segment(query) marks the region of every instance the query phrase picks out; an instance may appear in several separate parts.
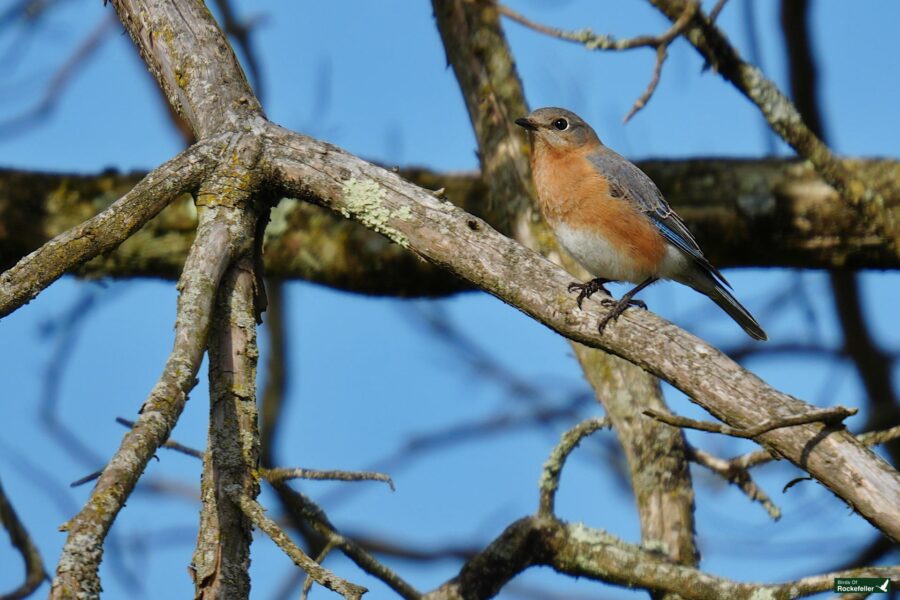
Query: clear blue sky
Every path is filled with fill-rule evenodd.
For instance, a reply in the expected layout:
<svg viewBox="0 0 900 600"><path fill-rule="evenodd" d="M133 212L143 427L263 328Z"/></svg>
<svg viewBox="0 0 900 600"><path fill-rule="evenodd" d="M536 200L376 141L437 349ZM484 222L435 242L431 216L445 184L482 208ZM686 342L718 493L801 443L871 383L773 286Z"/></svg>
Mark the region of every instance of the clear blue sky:
<svg viewBox="0 0 900 600"><path fill-rule="evenodd" d="M417 314L440 309L504 366L538 386L547 405L561 404L588 389L564 340L489 296L470 294L431 303L366 298L297 282L288 288L292 384L278 451L284 465L342 469L364 469L399 452L411 437L529 407L503 386L476 375L463 359L426 333ZM115 451L123 432L114 417L132 418L158 375L172 342L175 292L172 282L82 282L66 278L0 324L0 423L0 479L53 571L65 535L56 530L83 503L91 488L68 489L68 483L96 469ZM455 170L476 168L475 143L454 77L445 60L428 2L364 1L292 2L236 1L241 16L261 19L255 40L264 70L265 110L271 119L384 163ZM681 40L673 46L656 96L629 125L620 122L651 76L653 52L595 53L507 24L507 29L531 106L556 105L570 107L594 125L606 143L629 157L761 156L769 144L755 107L703 66L699 56ZM338 527L423 548L468 543L485 544L516 518L535 510L539 469L561 431L575 421L553 428L513 432L450 446L394 466L395 493L378 484L302 484L303 490L321 501ZM55 171L152 168L181 148L150 78L118 24L91 61L75 77L44 124L0 142L0 166ZM782 495L779 490L799 472L788 465L761 469L759 480L785 512L778 524L732 489L696 471L698 531L705 570L743 580L779 581L837 564L871 538L872 529L816 483L804 482ZM842 154L896 157L900 79L895 77L900 3L813 2L814 44L821 68L821 96L832 145ZM106 598L182 598L192 593L188 571L199 506L189 496L199 479L200 464L188 457L161 451L144 479L169 491L138 490L116 522L102 570ZM34 104L53 72L112 9L95 0L67 1L24 37L20 26L0 31L0 121ZM559 515L639 540L634 504L607 462L603 444L585 443L564 472ZM825 276L815 271L801 275L813 308L815 330L798 304L767 314L766 302L797 275L776 269L728 272L738 294L778 342L840 340ZM509 5L544 23L626 36L663 30L667 22L644 2L510 0ZM817 360L783 357L752 361L749 366L776 387L817 404L858 405L862 391L852 369ZM652 309L718 344L734 344L744 335L705 298L673 284L662 284L644 294ZM891 349L900 346L896 301L900 292L900 275L873 271L864 277L864 304L878 340ZM85 444L92 457L74 457L42 426L39 415L47 372L68 343L74 344L58 374L58 416ZM534 570L516 580L500 597L514 598L525 589L555 590L572 597L639 598L632 592ZM775 0L752 2L764 71L784 88L785 69ZM253 598L272 598L290 576L291 564L268 540L260 538L253 551ZM173 437L200 448L205 442L206 385L198 386ZM450 560L426 565L387 561L422 590L433 588L459 570ZM719 20L746 54L745 0L731 0ZM385 587L335 555L326 565L371 589L371 598L391 597ZM20 582L19 556L0 541L0 591ZM66 322L74 305L89 297L96 303L71 340L48 325ZM747 450L751 445L722 437L690 435L690 440L725 456ZM667 394L675 411L697 417L703 413L674 391ZM275 508L273 496L264 492L262 502Z"/></svg>

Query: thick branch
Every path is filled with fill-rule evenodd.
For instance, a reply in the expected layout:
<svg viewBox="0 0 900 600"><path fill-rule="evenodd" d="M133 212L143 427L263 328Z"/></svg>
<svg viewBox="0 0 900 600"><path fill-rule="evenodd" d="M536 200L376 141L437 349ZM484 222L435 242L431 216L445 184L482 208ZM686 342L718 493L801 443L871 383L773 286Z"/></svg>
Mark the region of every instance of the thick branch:
<svg viewBox="0 0 900 600"><path fill-rule="evenodd" d="M115 248L180 194L193 190L212 167L211 152L214 145L208 143L195 145L150 173L125 195L97 215L83 222L84 214L77 218L77 225L55 237L17 262L14 266L0 275L0 319L29 301L63 274L96 256ZM36 225L32 225L25 230L33 232ZM21 209L6 208L17 214ZM9 257L2 257L4 265Z"/></svg>
<svg viewBox="0 0 900 600"><path fill-rule="evenodd" d="M175 333L175 344L159 380L142 407L140 416L133 429L127 432L118 450L103 471L86 505L66 526L68 536L59 562L51 593L52 599L97 598L100 592L100 583L97 571L102 555L105 536L154 453L167 439L183 409L189 392L196 383L195 378L205 349L216 289L233 253L233 234L227 221L219 218L219 211L210 208L202 213L197 235L179 284L181 291L178 302Z"/></svg>
<svg viewBox="0 0 900 600"><path fill-rule="evenodd" d="M900 258L886 238L867 233L867 226L830 186L824 183L807 163L794 160L745 160L695 159L674 161L645 161L641 163L696 234L710 259L719 266L766 266L819 268L900 268ZM356 223L335 217L331 212L306 203L283 200L275 210L267 232L265 254L267 273L286 278L300 278L363 293L405 296L442 295L470 288L468 284L425 262ZM0 171L0 268L7 267L54 236L69 230L108 205L111 197L137 194L139 174L121 175L106 173L90 176ZM113 251L107 248L77 271L83 275L125 277L143 276L177 278L196 228L196 215L189 197L172 203ZM442 174L416 169L403 170L401 175L425 189L445 188L448 200L493 224L505 217L489 207L487 193L477 174ZM900 163L889 161L850 162L868 180L877 182L885 195L885 211L893 211L900 219ZM119 244L128 232L116 225L109 232ZM159 185L172 186L172 179L162 179Z"/></svg>
<svg viewBox="0 0 900 600"><path fill-rule="evenodd" d="M484 551L467 562L460 575L424 597L430 600L449 600L492 597L514 576L531 566L546 565L560 572L625 586L675 594L687 599L708 600L751 600L755 599L788 600L830 590L836 577L897 577L900 573L900 567L867 568L823 574L780 584L741 583L708 574L697 569L672 563L659 553L626 543L600 530L591 529L580 523L569 524L545 517L534 516L521 519L510 526Z"/></svg>
<svg viewBox="0 0 900 600"><path fill-rule="evenodd" d="M197 545L192 564L191 574L195 584L195 600L206 600L250 598L250 545L252 541L252 523L226 494L225 489L238 489L246 498L255 499L260 492L256 473L259 457L256 398L256 364L258 353L256 342L255 281L252 258L246 255L229 270L219 291L209 346L210 413L208 450L205 454L201 490L202 504Z"/></svg>
<svg viewBox="0 0 900 600"><path fill-rule="evenodd" d="M401 245L463 277L574 341L617 354L673 384L719 419L734 427L746 428L766 418L784 417L810 411L810 405L777 391L704 342L646 311L629 311L601 335L596 332L596 324L605 311L597 302L587 302L585 310L577 310L574 298L565 291L571 277L556 266L489 227L485 222L439 200L395 175L326 144L273 126L268 130L264 166L273 183L285 194L322 203L380 232ZM900 475L841 428L811 424L772 431L761 436L759 441L794 462L836 493L886 534L900 539Z"/></svg>
<svg viewBox="0 0 900 600"><path fill-rule="evenodd" d="M121 21L137 46L141 56L165 93L170 106L190 124L199 140L223 130L239 131L241 124L246 124L249 117L262 114L261 108L246 79L233 51L204 3L178 0L111 0Z"/></svg>
<svg viewBox="0 0 900 600"><path fill-rule="evenodd" d="M455 71L478 139L482 173L493 204L518 210L507 216L513 220L512 230L517 240L553 260L558 260L576 277L584 279L589 276L559 246L537 209L522 131L512 126L513 119L527 112L524 92L500 23L498 5L494 2L471 3L458 0L433 0L435 15L449 60ZM693 540L693 496L682 434L669 432L653 423L635 427L631 425L641 407L664 406L661 390L656 379L636 366L604 352L572 343L573 349L597 398L604 406L616 430L627 457L641 521L642 540L665 547L670 556L693 564L698 559ZM686 20L663 37L672 40ZM659 461L657 456L667 456L671 460Z"/></svg>

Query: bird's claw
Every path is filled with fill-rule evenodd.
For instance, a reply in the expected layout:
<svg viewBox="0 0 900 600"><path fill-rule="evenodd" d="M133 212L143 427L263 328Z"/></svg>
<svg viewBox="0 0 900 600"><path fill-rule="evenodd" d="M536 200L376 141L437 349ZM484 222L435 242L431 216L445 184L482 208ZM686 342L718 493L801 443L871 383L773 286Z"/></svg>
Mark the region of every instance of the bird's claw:
<svg viewBox="0 0 900 600"><path fill-rule="evenodd" d="M604 307L613 307L608 314L602 318L598 324L598 332L602 334L606 326L610 323L618 319L628 308L634 306L646 310L647 306L645 302L641 300L628 297L625 297L618 301L612 299L606 298L600 302Z"/></svg>
<svg viewBox="0 0 900 600"><path fill-rule="evenodd" d="M601 291L608 295L610 295L604 284L610 280L600 278L596 278L584 283L573 282L569 284L568 289L570 293L577 291L579 292L575 302L580 310L584 300L591 297L596 292ZM605 302L609 299L605 299L600 302Z"/></svg>

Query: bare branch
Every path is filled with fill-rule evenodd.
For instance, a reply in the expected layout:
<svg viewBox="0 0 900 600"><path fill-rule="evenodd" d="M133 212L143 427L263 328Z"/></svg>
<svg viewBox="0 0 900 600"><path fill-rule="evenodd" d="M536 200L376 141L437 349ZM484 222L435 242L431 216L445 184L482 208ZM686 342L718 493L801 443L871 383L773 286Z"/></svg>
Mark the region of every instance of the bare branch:
<svg viewBox="0 0 900 600"><path fill-rule="evenodd" d="M781 511L772 501L770 497L754 482L747 469L738 467L734 462L720 458L695 447L690 447L689 452L690 460L708 469L739 488L751 501L759 502L773 520L779 520L781 516Z"/></svg>
<svg viewBox="0 0 900 600"><path fill-rule="evenodd" d="M313 577L307 573L302 586L300 600L308 600L308 596L309 592L312 588L314 581ZM321 565L330 553L335 547L335 543L328 542L320 553L315 559L315 562Z"/></svg>
<svg viewBox="0 0 900 600"><path fill-rule="evenodd" d="M18 600L27 597L37 590L44 581L48 579L39 550L32 540L28 532L18 517L1 484L0 487L0 522L6 530L12 544L23 558L25 569L25 578L21 585L12 591L0 595L0 600Z"/></svg>
<svg viewBox="0 0 900 600"><path fill-rule="evenodd" d="M695 15L685 33L685 37L720 75L730 82L758 107L772 128L777 133L803 157L811 161L825 180L836 188L850 203L868 216L879 214L885 203L878 190L835 157L827 146L807 127L796 108L782 92L754 66L744 61L722 32L700 12ZM652 4L674 22L681 16L690 0L649 0ZM893 215L886 214L887 219L875 221L872 225L883 225L883 233L894 240L895 248L898 241Z"/></svg>
<svg viewBox="0 0 900 600"><path fill-rule="evenodd" d="M303 552L277 524L266 516L262 507L254 500L242 494L240 487L231 486L227 491L234 501L255 525L275 542L296 565L302 569L319 584L349 599L359 599L368 590L339 577L323 567Z"/></svg>
<svg viewBox="0 0 900 600"><path fill-rule="evenodd" d="M719 15L725 7L727 0L718 0L713 8L710 12L709 17L710 23L715 23Z"/></svg>
<svg viewBox="0 0 900 600"><path fill-rule="evenodd" d="M597 34L587 28L574 31L569 31L543 25L527 18L504 4L497 3L497 10L500 14L528 28L540 33L563 40L577 43L583 45L589 50L606 51L621 51L647 47L656 48L673 40L682 32L682 26L673 26L661 35L655 36L646 35L632 38L618 39L611 35L605 34ZM696 5L694 8L685 10L687 21L697 9Z"/></svg>
<svg viewBox="0 0 900 600"><path fill-rule="evenodd" d="M514 21L537 32L584 45L588 50L628 50L636 48L648 47L656 49L656 60L651 80L646 89L635 102L622 121L627 122L648 102L658 85L667 53L668 46L684 31L699 8L699 4L693 1L688 1L681 15L666 32L657 36L643 36L618 40L610 35L598 35L587 29L568 31L545 26L530 20L505 5L498 4L497 8L500 13Z"/></svg>
<svg viewBox="0 0 900 600"><path fill-rule="evenodd" d="M363 471L320 470L301 468L282 468L261 469L261 476L271 483L281 482L293 479L326 480L341 481L379 481L388 484L391 490L395 491L394 483L390 476L382 473Z"/></svg>
<svg viewBox="0 0 900 600"><path fill-rule="evenodd" d="M141 415L134 427L125 436L119 449L104 469L87 503L78 514L64 526L68 534L51 592L51 598L96 597L101 589L97 572L102 555L103 542L114 519L123 506L153 454L165 442L182 411L189 391L193 388L207 340L215 293L221 278L230 261L239 232L253 231L252 224L244 222L239 214L231 223L222 214L228 210L209 208L201 212L201 222L179 286L180 290L176 320L175 344L160 378L141 409Z"/></svg>
<svg viewBox="0 0 900 600"><path fill-rule="evenodd" d="M169 438L161 447L203 460L204 452L182 444ZM121 417L117 417L116 422L130 429L134 428L135 422Z"/></svg>
<svg viewBox="0 0 900 600"><path fill-rule="evenodd" d="M112 14L103 17L69 57L56 71L47 85L39 101L25 112L12 117L0 123L0 136L7 138L13 135L19 134L39 124L48 117L62 97L65 88L73 79L77 72L88 64L90 59L108 38L114 30L114 26L117 22Z"/></svg>
<svg viewBox="0 0 900 600"><path fill-rule="evenodd" d="M837 406L828 408L814 410L801 414L765 420L757 425L746 428L737 428L717 423L701 421L667 413L653 409L642 411L645 415L672 426L692 429L749 439L753 439L764 434L777 429L820 422L832 425L839 423L848 417L856 414L859 409Z"/></svg>
<svg viewBox="0 0 900 600"><path fill-rule="evenodd" d="M556 492L559 486L559 480L562 470L569 455L580 443L583 439L598 430L610 426L604 418L590 418L577 425L563 434L559 443L554 449L543 468L539 486L540 498L538 514L544 516L552 516L554 512Z"/></svg>
<svg viewBox="0 0 900 600"><path fill-rule="evenodd" d="M380 562L358 542L341 534L329 520L324 511L308 497L292 489L283 483L275 483L273 486L289 511L306 522L311 523L319 535L323 536L326 545L331 544L338 548L364 571L382 581L406 600L418 600L422 595L401 577Z"/></svg>
<svg viewBox="0 0 900 600"><path fill-rule="evenodd" d="M735 468L742 469L747 469L765 464L774 460L780 460L780 457L766 450L762 450L749 453L729 460L729 463L733 464ZM856 439L862 444L866 446L872 446L895 440L900 439L900 424L888 429L877 431L867 432L856 435Z"/></svg>
<svg viewBox="0 0 900 600"><path fill-rule="evenodd" d="M129 192L101 213L51 240L21 260L13 267L0 275L0 318L9 314L38 295L43 290L62 275L94 257L115 248L180 194L193 190L212 168L212 156L217 144L212 141L192 146L150 173Z"/></svg>
<svg viewBox="0 0 900 600"><path fill-rule="evenodd" d="M259 480L255 471L259 461L259 436L257 426L256 385L256 365L258 353L256 337L255 275L251 248L245 248L244 255L234 263L224 278L220 287L208 344L210 395L208 449L204 457L201 497L200 525L190 573L195 585L194 600L217 600L223 598L250 598L250 547L252 540L252 526L249 520L226 494L225 490L239 489L241 496L253 500L259 493Z"/></svg>
<svg viewBox="0 0 900 600"><path fill-rule="evenodd" d="M606 311L597 303L585 303L585 310L578 310L572 297L564 293L571 276L493 229L484 222L387 172L330 146L273 126L268 129L264 164L271 181L286 194L305 199L313 199L363 223L401 245L471 281L572 340L612 352L665 379L730 426L745 430L768 418L778 419L808 413L812 407L790 396L778 392L704 342L646 311L627 311L616 324L597 335L595 324ZM761 441L817 478L887 534L900 539L900 515L896 498L900 497L900 475L843 430L812 424L778 429L762 435Z"/></svg>
<svg viewBox="0 0 900 600"><path fill-rule="evenodd" d="M232 49L205 5L200 3L185 3L175 0L111 0L122 23L134 41L144 61L165 93L169 103L190 125L199 140L225 130L239 131L262 113L261 106L252 91ZM210 93L210 82L215 82L215 93Z"/></svg>
<svg viewBox="0 0 900 600"><path fill-rule="evenodd" d="M424 597L428 600L443 600L491 597L514 576L531 566L546 565L562 573L655 592L668 592L689 599L727 598L731 600L750 600L765 597L774 600L788 600L830 590L835 578L858 577L898 578L900 567L873 567L828 573L779 584L742 583L715 576L691 567L675 564L659 553L626 543L607 533L581 524L567 524L548 517L532 516L516 521L482 552L467 562L459 575Z"/></svg>

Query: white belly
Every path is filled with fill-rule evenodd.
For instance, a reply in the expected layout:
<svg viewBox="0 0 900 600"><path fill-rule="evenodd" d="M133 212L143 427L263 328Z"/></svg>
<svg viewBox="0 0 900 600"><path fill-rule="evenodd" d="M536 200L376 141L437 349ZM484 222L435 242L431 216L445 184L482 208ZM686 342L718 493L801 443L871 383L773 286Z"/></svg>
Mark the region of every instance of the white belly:
<svg viewBox="0 0 900 600"><path fill-rule="evenodd" d="M561 225L555 231L556 237L565 250L595 277L599 277L616 281L624 281L639 283L652 276L664 279L682 280L692 272L693 266L690 259L674 246L667 244L666 253L655 270L648 271L645 264L632 260L627 252L616 252L604 237L591 232Z"/></svg>
<svg viewBox="0 0 900 600"><path fill-rule="evenodd" d="M641 282L655 273L649 273L641 266L629 258L627 253L617 251L609 244L605 238L592 232L579 229L573 229L561 224L555 231L556 236L561 245L588 271L595 277L618 281Z"/></svg>

